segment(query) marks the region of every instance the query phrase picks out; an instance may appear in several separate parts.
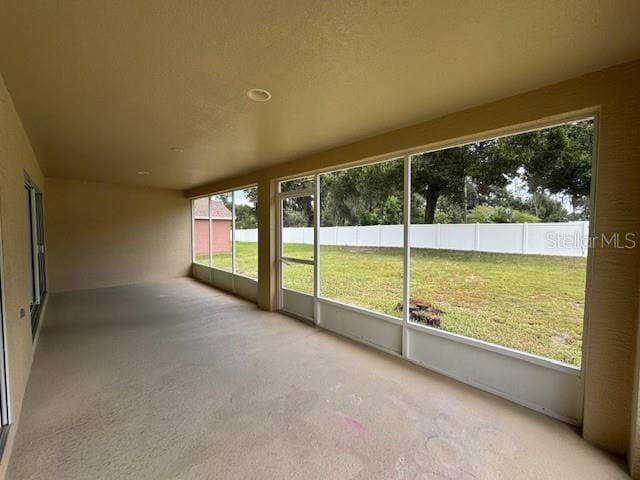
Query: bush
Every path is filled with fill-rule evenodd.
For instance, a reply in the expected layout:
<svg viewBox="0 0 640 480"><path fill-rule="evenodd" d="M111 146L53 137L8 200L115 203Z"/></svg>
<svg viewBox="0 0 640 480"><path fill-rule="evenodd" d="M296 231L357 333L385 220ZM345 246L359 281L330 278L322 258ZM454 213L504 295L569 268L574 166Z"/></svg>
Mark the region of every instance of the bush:
<svg viewBox="0 0 640 480"><path fill-rule="evenodd" d="M485 205L479 205L468 212L468 223L534 223L539 221L539 218L530 213L523 211L500 206L496 207Z"/></svg>
<svg viewBox="0 0 640 480"><path fill-rule="evenodd" d="M441 211L436 211L434 217L434 223L437 224L448 224L452 223L451 220L450 216L446 213Z"/></svg>
<svg viewBox="0 0 640 480"><path fill-rule="evenodd" d="M467 218L469 223L494 223L491 219L494 212L494 207L489 206L485 205L479 205L474 208L468 212Z"/></svg>
<svg viewBox="0 0 640 480"><path fill-rule="evenodd" d="M518 210L514 210L514 221L517 223L536 223L540 221L538 217L531 213Z"/></svg>

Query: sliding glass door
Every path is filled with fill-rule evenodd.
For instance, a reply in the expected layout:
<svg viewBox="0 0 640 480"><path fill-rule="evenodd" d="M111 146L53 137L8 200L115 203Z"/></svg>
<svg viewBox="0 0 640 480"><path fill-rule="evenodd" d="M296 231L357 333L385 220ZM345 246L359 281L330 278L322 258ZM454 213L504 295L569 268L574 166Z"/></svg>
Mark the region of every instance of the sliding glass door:
<svg viewBox="0 0 640 480"><path fill-rule="evenodd" d="M30 309L32 333L35 334L38 325L41 304L42 305L46 291L46 271L43 210L43 198L42 194L29 178L26 178L25 185L25 201L27 225L29 280Z"/></svg>

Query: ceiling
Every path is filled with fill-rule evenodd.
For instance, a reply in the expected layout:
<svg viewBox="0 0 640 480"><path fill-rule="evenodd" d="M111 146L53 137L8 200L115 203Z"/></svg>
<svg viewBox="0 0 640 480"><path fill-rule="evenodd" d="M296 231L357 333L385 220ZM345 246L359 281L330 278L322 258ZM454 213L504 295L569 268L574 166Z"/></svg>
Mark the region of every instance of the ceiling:
<svg viewBox="0 0 640 480"><path fill-rule="evenodd" d="M60 2L5 0L0 8L0 69L45 174L49 176L185 189L298 157L613 65L640 58L640 3L636 0L523 1L519 0L444 1L244 0L195 1L143 0ZM268 89L274 97L265 104L248 100L246 91L255 87Z"/></svg>

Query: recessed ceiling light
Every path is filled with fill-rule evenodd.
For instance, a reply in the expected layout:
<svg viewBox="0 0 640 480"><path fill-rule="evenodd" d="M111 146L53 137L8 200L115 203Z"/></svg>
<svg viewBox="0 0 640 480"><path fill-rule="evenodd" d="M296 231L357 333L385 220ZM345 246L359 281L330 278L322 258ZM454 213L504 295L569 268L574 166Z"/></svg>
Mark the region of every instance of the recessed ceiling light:
<svg viewBox="0 0 640 480"><path fill-rule="evenodd" d="M148 171L138 171L137 174L139 175L146 176L144 175L148 175L151 173Z"/></svg>
<svg viewBox="0 0 640 480"><path fill-rule="evenodd" d="M182 148L177 146L173 146L168 149L171 151L178 152L182 152L185 150Z"/></svg>
<svg viewBox="0 0 640 480"><path fill-rule="evenodd" d="M258 102L265 102L271 99L271 95L267 90L261 89L251 89L247 91L247 96L252 100Z"/></svg>

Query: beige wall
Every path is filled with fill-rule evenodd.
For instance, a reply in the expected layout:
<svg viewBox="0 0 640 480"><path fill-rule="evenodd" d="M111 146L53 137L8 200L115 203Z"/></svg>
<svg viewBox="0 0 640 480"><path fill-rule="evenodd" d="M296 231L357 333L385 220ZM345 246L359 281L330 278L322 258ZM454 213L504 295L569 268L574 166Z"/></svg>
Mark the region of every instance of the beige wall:
<svg viewBox="0 0 640 480"><path fill-rule="evenodd" d="M47 190L45 198L45 225L47 240L49 285L52 292L86 289L156 280L187 275L191 262L191 243L190 202L180 191L134 187L82 181L47 178Z"/></svg>
<svg viewBox="0 0 640 480"><path fill-rule="evenodd" d="M565 119L570 112L590 112L599 115L599 128L594 219L595 233L640 232L640 61L597 72L523 94L370 138L351 144L241 176L205 185L187 192L191 196L227 190L252 183L259 183L260 261L260 306L269 309L275 307L275 215L274 179L322 170L352 162L383 157L408 149L434 147ZM585 387L583 436L588 440L614 453L630 456L632 462L638 451L630 442L631 427L638 421L632 413L634 402L634 359L637 330L638 298L638 268L640 260L640 249L622 250L599 248L590 253L591 270L586 330L584 339Z"/></svg>
<svg viewBox="0 0 640 480"><path fill-rule="evenodd" d="M28 285L28 243L25 211L24 180L26 172L44 193L45 227L48 269L48 291L59 291L138 282L187 275L191 261L190 203L180 191L128 187L106 184L44 178L4 83L0 75L0 235L3 297L6 329L11 419L12 427L0 464L0 478L4 478L10 456L32 360L32 340L29 314ZM20 309L25 309L27 316L20 318ZM46 322L46 310L41 320Z"/></svg>
<svg viewBox="0 0 640 480"><path fill-rule="evenodd" d="M13 424L5 451L0 464L0 478L4 477L16 430L16 423L19 417L24 392L32 360L32 343L29 312L28 287L28 244L24 185L25 171L46 195L44 178L4 83L0 75L0 229L2 252L3 287L6 331L5 336L7 345L11 419ZM28 313L21 319L19 313L21 308Z"/></svg>

